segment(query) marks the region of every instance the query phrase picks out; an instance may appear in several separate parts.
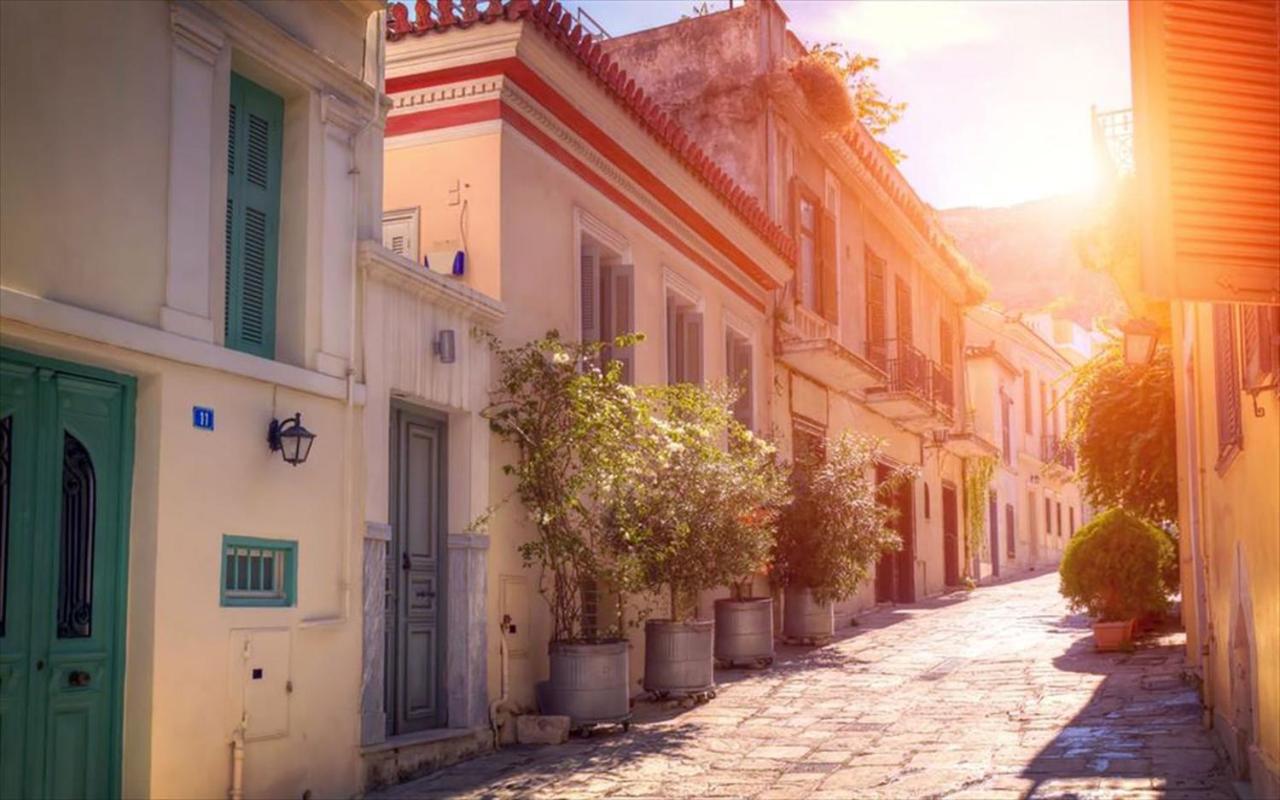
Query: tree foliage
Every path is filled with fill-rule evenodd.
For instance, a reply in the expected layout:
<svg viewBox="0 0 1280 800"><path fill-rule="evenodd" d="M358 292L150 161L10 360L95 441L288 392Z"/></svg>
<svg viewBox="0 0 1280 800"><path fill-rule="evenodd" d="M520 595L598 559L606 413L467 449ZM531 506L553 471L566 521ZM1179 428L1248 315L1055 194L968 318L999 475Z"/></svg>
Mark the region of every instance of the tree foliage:
<svg viewBox="0 0 1280 800"><path fill-rule="evenodd" d="M630 588L652 592L666 588L670 594L672 619L681 620L697 608L691 601L699 591L744 580L764 566L771 548L778 509L787 495L783 470L776 464L774 448L737 421L732 414L733 393L689 384L638 388L638 400L643 409L642 440L630 445L638 455L639 473L627 481L626 496L615 497L615 512L623 524L615 525L611 542L631 571L625 578Z"/></svg>
<svg viewBox="0 0 1280 800"><path fill-rule="evenodd" d="M773 562L774 578L783 584L810 588L819 604L850 596L868 576L871 564L886 551L897 551L902 545L899 535L888 526L896 513L887 502L896 488L916 473L909 465L894 470L886 481L876 484L875 468L883 457L884 442L860 432L848 431L827 444L826 452L805 452L798 455L791 468L792 498L781 510Z"/></svg>
<svg viewBox="0 0 1280 800"><path fill-rule="evenodd" d="M599 367L602 345L566 342L554 330L542 338L510 349L489 338L501 373L484 414L496 434L516 447L517 459L502 470L515 479L515 489L538 535L519 549L527 565L539 564L543 570L539 588L550 604L553 626L552 641L574 641L601 634L582 629L583 586L588 582L612 583L628 571L604 545L606 535L626 536L632 532L614 530L628 521L614 512L612 499L643 471L643 459L634 446L646 424L634 399L634 390L622 382L621 363L614 361ZM629 336L612 343L620 346L633 345L640 337ZM604 636L621 634L620 626L602 631Z"/></svg>
<svg viewBox="0 0 1280 800"><path fill-rule="evenodd" d="M907 107L907 102L895 102L885 96L871 76L880 67L878 58L850 52L836 43L812 45L808 52L791 67L791 73L820 119L834 129L842 131L860 122L877 141L894 164L901 163L906 154L883 143L883 136L892 125L900 121Z"/></svg>
<svg viewBox="0 0 1280 800"><path fill-rule="evenodd" d="M1125 361L1121 342L1114 341L1104 346L1099 355L1077 368L1069 395L1072 400L1068 434L1075 445L1086 498L1097 507L1121 507L1157 524L1171 522L1177 517L1177 470L1175 436L1173 365L1168 346L1159 346L1150 365L1129 365Z"/></svg>
<svg viewBox="0 0 1280 800"><path fill-rule="evenodd" d="M1176 559L1176 553L1168 538L1157 528L1135 514L1122 509L1112 509L1101 514L1079 530L1067 545L1060 567L1060 591L1073 608L1084 611L1102 621L1122 621L1165 611L1168 601L1165 577L1169 562Z"/></svg>

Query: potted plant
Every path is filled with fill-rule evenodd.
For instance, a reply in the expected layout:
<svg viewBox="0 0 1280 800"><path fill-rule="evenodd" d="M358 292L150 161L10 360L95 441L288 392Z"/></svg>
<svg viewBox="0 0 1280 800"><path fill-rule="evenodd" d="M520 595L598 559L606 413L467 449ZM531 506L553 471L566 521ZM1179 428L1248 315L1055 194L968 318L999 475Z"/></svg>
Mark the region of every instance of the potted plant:
<svg viewBox="0 0 1280 800"><path fill-rule="evenodd" d="M551 606L552 635L549 643L550 679L539 688L539 703L545 713L569 716L574 727L606 722L625 722L629 717L628 643L622 635L621 624L584 625L584 594L601 586L618 586L626 568L605 545L605 533L620 524L611 501L636 472L629 444L636 438L641 418L634 391L622 381L621 365L615 361L600 365L601 345L568 343L552 331L541 339L513 348L504 348L494 339L489 339L499 365L499 380L484 414L496 435L515 446L515 460L502 469L515 480L514 492L526 509L536 535L519 548L527 566L541 566L540 590ZM640 339L630 335L612 343L616 346L630 346Z"/></svg>
<svg viewBox="0 0 1280 800"><path fill-rule="evenodd" d="M1131 644L1135 619L1145 615L1163 613L1167 607L1168 597L1166 578L1169 560L1176 557L1167 537L1157 528L1135 514L1123 509L1113 509L1099 515L1078 531L1068 544L1060 566L1060 591L1073 609L1084 611L1094 618L1093 626L1095 645L1099 651L1122 650Z"/></svg>
<svg viewBox="0 0 1280 800"><path fill-rule="evenodd" d="M883 442L860 432L848 431L822 448L809 448L797 454L791 472L792 497L781 511L773 560L773 578L784 586L783 634L786 639L812 643L827 640L834 634L833 601L850 596L869 575L870 567L884 551L900 549L901 539L888 525L895 513L883 500L914 473L911 467L892 469L888 478L877 485L874 468L882 460Z"/></svg>
<svg viewBox="0 0 1280 800"><path fill-rule="evenodd" d="M733 418L733 393L687 384L640 389L649 429L632 447L644 459L643 479L629 484L630 496L617 498L615 513L629 517L611 531L621 562L634 566L634 588L668 592L670 617L645 621L645 690L655 694L707 695L714 690L714 622L696 619L698 593L735 581L759 568L768 556L775 514L785 494L785 481L774 460L774 448Z"/></svg>

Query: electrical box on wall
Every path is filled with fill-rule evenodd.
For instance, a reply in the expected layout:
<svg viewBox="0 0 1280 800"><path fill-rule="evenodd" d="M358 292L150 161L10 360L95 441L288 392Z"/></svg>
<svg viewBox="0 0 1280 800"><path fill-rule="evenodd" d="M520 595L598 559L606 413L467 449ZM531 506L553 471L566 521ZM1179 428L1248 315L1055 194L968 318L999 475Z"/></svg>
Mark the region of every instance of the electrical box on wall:
<svg viewBox="0 0 1280 800"><path fill-rule="evenodd" d="M244 718L246 742L289 735L289 697L292 691L290 671L290 631L284 628L256 628L231 630L229 653L229 707L232 711L232 729Z"/></svg>
<svg viewBox="0 0 1280 800"><path fill-rule="evenodd" d="M501 575L499 597L499 623L505 627L505 633L509 654L513 657L525 656L528 652L529 634L529 609L531 601L527 579L523 576Z"/></svg>

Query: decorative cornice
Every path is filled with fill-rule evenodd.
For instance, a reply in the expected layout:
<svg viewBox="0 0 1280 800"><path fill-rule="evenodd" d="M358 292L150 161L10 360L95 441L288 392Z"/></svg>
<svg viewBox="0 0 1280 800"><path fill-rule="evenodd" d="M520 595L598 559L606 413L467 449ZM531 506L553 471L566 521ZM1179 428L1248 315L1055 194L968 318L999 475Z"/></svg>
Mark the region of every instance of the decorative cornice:
<svg viewBox="0 0 1280 800"><path fill-rule="evenodd" d="M494 325L505 317L505 308L500 302L451 278L427 270L371 240L362 240L358 249L358 266L367 277L386 283L410 294L414 294L435 305L455 309L468 318L482 325Z"/></svg>
<svg viewBox="0 0 1280 800"><path fill-rule="evenodd" d="M226 43L226 39L218 28L187 4L176 3L170 6L170 22L175 46L210 65L215 64Z"/></svg>
<svg viewBox="0 0 1280 800"><path fill-rule="evenodd" d="M360 113L355 106L331 94L326 93L322 96L320 109L321 115L321 121L325 126L335 128L348 135L356 133L369 120L369 116Z"/></svg>

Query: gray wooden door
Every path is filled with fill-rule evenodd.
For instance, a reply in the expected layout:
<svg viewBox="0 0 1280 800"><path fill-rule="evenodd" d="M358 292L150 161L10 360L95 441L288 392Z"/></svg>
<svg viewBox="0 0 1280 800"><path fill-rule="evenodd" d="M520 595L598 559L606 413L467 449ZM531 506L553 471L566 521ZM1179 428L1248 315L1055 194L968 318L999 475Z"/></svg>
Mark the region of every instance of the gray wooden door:
<svg viewBox="0 0 1280 800"><path fill-rule="evenodd" d="M405 408L396 408L393 415L391 457L393 533L388 566L388 722L392 736L447 725L442 674L444 646L445 474L446 433L444 420Z"/></svg>

